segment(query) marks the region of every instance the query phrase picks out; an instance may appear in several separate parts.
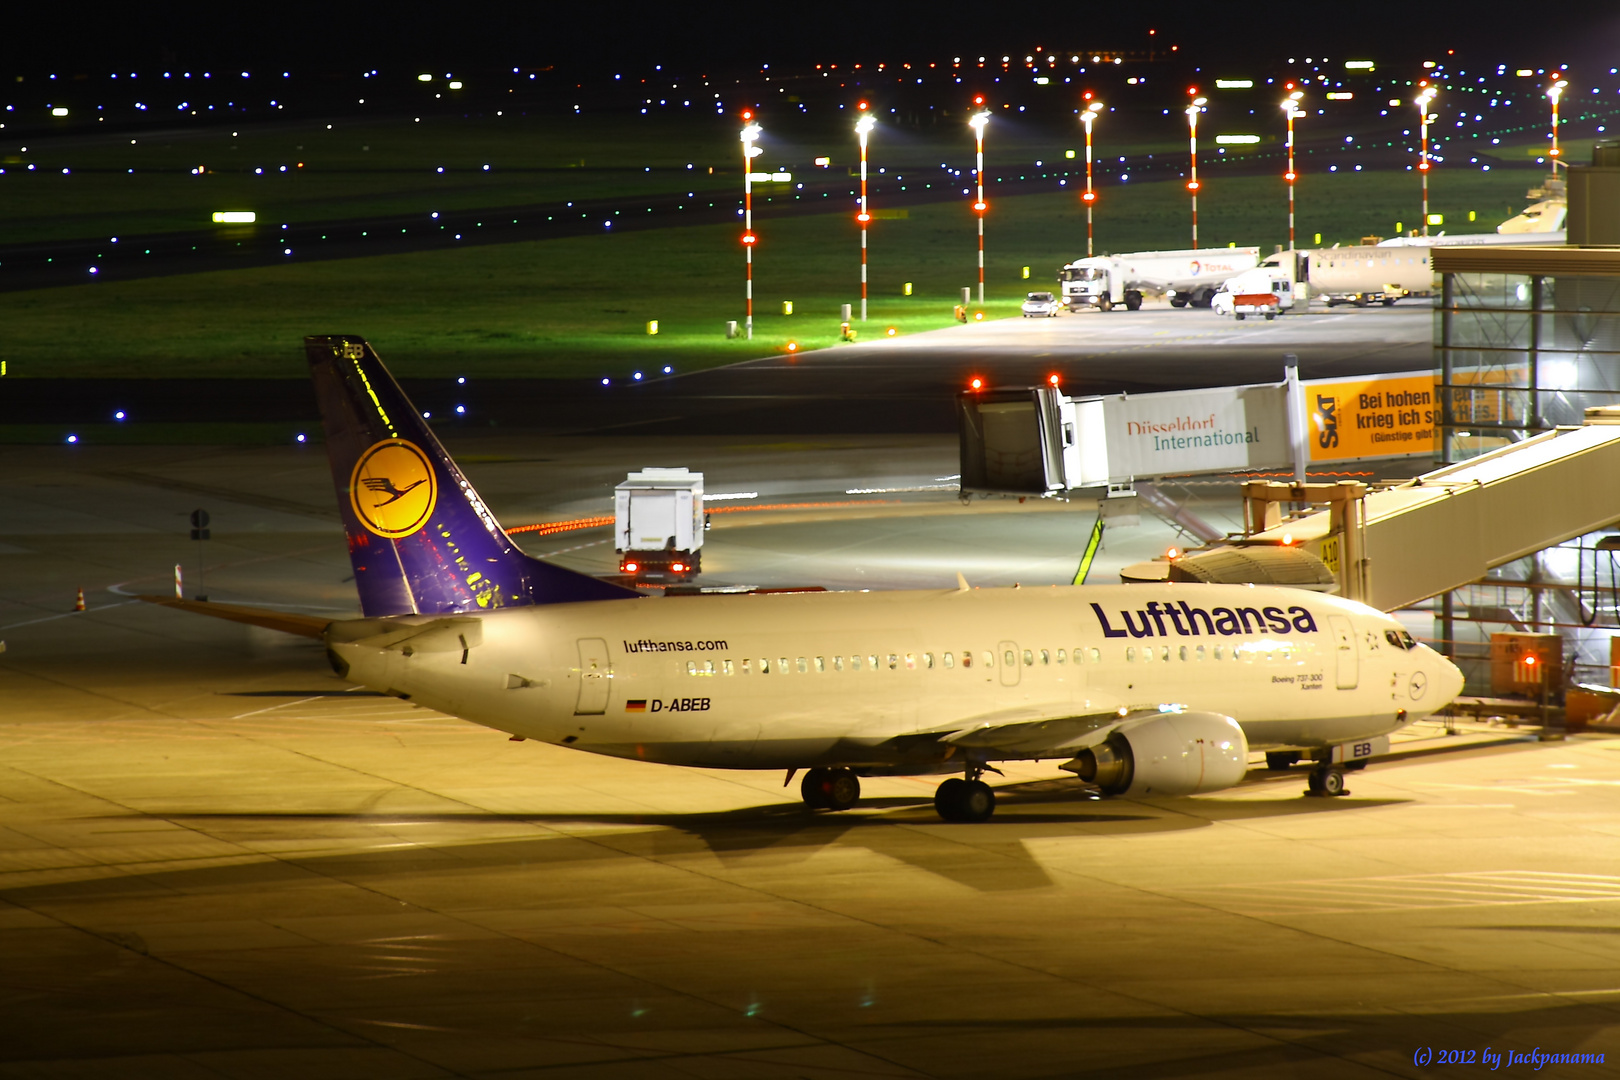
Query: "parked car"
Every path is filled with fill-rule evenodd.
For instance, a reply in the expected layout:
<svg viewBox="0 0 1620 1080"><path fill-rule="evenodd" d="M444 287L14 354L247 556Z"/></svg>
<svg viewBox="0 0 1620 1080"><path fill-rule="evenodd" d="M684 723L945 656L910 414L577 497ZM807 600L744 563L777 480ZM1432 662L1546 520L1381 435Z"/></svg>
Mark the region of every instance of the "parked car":
<svg viewBox="0 0 1620 1080"><path fill-rule="evenodd" d="M1021 309L1023 317L1057 317L1062 309L1062 303L1050 292L1030 292L1023 303Z"/></svg>

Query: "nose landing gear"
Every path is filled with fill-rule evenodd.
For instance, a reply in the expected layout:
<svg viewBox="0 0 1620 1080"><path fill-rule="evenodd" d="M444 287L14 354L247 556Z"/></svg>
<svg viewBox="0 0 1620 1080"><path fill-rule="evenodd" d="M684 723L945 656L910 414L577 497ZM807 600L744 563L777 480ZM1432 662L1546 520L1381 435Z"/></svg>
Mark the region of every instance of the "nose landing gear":
<svg viewBox="0 0 1620 1080"><path fill-rule="evenodd" d="M1350 794L1345 787L1345 779L1344 770L1337 766L1323 764L1311 770L1308 780L1307 795L1319 797L1338 797Z"/></svg>

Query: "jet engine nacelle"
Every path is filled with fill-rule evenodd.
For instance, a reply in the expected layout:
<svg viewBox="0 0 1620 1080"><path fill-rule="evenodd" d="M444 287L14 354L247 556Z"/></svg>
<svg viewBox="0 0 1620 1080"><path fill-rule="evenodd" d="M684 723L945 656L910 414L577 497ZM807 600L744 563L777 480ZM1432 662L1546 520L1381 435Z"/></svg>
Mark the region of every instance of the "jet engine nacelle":
<svg viewBox="0 0 1620 1080"><path fill-rule="evenodd" d="M1164 713L1114 730L1104 742L1081 752L1074 760L1061 766L1112 795L1179 796L1214 791L1235 786L1246 776L1248 745L1243 731L1234 719L1218 713Z"/></svg>

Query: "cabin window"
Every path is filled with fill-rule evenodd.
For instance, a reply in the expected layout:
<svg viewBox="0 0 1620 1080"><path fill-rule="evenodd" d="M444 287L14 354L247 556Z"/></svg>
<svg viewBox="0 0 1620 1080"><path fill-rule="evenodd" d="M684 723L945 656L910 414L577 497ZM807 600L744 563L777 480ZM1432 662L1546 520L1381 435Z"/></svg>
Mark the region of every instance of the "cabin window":
<svg viewBox="0 0 1620 1080"><path fill-rule="evenodd" d="M835 672L842 672L844 669L844 658L840 655L833 657L833 668Z"/></svg>
<svg viewBox="0 0 1620 1080"><path fill-rule="evenodd" d="M732 660L727 659L722 661L722 673L726 676L730 676L734 674L734 664Z"/></svg>
<svg viewBox="0 0 1620 1080"><path fill-rule="evenodd" d="M1195 649L1195 659L1200 662L1205 659L1205 646L1199 644Z"/></svg>
<svg viewBox="0 0 1620 1080"><path fill-rule="evenodd" d="M743 658L740 663L740 670L742 675L749 675L751 672L751 667L752 661L748 658Z"/></svg>
<svg viewBox="0 0 1620 1080"><path fill-rule="evenodd" d="M925 652L923 655L925 668L930 670L934 668L935 664L935 658L933 652Z"/></svg>
<svg viewBox="0 0 1620 1080"><path fill-rule="evenodd" d="M1040 659L1043 666L1051 664L1051 654L1049 650L1043 649L1040 652Z"/></svg>
<svg viewBox="0 0 1620 1080"><path fill-rule="evenodd" d="M716 670L715 663L711 660L703 662L702 674L713 676Z"/></svg>
<svg viewBox="0 0 1620 1080"><path fill-rule="evenodd" d="M908 653L905 656L905 666L907 670L915 670L916 666L916 658L914 653Z"/></svg>
<svg viewBox="0 0 1620 1080"><path fill-rule="evenodd" d="M1165 662L1169 662L1171 655L1171 647L1167 645L1162 647L1160 659Z"/></svg>
<svg viewBox="0 0 1620 1080"><path fill-rule="evenodd" d="M760 658L759 665L760 674L764 675L769 674L771 670L769 658Z"/></svg>
<svg viewBox="0 0 1620 1080"><path fill-rule="evenodd" d="M961 657L961 664L964 669L972 668L974 657L971 651L965 650Z"/></svg>
<svg viewBox="0 0 1620 1080"><path fill-rule="evenodd" d="M1146 646L1141 649L1143 662L1151 662L1154 658L1154 649L1150 646Z"/></svg>
<svg viewBox="0 0 1620 1080"><path fill-rule="evenodd" d="M899 658L897 654L887 654L888 668L891 670L897 670L899 665Z"/></svg>
<svg viewBox="0 0 1620 1080"><path fill-rule="evenodd" d="M808 667L806 658L801 656L801 657L796 658L796 669L798 673L807 673Z"/></svg>
<svg viewBox="0 0 1620 1080"><path fill-rule="evenodd" d="M1096 648L1092 648L1090 651L1091 663L1100 663L1100 650Z"/></svg>
<svg viewBox="0 0 1620 1080"><path fill-rule="evenodd" d="M869 654L867 658L869 663L869 668L874 671L879 670L879 656L874 654Z"/></svg>
<svg viewBox="0 0 1620 1080"><path fill-rule="evenodd" d="M1025 666L1032 666L1034 662L1032 651L1028 649L1022 650L1022 658Z"/></svg>
<svg viewBox="0 0 1620 1080"><path fill-rule="evenodd" d="M1066 650L1060 648L1057 652L1057 662L1061 665L1066 663L1067 657ZM1079 658L1078 652L1076 658L1078 663Z"/></svg>
<svg viewBox="0 0 1620 1080"><path fill-rule="evenodd" d="M1016 666L1016 654L1011 650L1005 650L1002 658L1004 667L1010 668Z"/></svg>
<svg viewBox="0 0 1620 1080"><path fill-rule="evenodd" d="M951 669L955 666L954 662L955 660L953 652L946 651L942 656L943 666L947 669Z"/></svg>
<svg viewBox="0 0 1620 1080"><path fill-rule="evenodd" d="M1213 647L1213 659L1220 662L1224 657L1224 646L1218 644Z"/></svg>
<svg viewBox="0 0 1620 1080"><path fill-rule="evenodd" d="M814 657L814 665L816 673L825 673L826 667L825 658L821 656Z"/></svg>
<svg viewBox="0 0 1620 1080"><path fill-rule="evenodd" d="M1076 664L1080 664L1084 662L1084 649L1077 647L1073 652L1074 661Z"/></svg>
<svg viewBox="0 0 1620 1080"><path fill-rule="evenodd" d="M1134 662L1136 658L1136 651L1135 647L1127 647L1126 650L1125 657L1127 662Z"/></svg>
<svg viewBox="0 0 1620 1080"><path fill-rule="evenodd" d="M1187 646L1183 645L1179 647L1179 659L1184 662L1188 660L1189 656L1189 650Z"/></svg>
<svg viewBox="0 0 1620 1080"><path fill-rule="evenodd" d="M790 673L789 661L787 657L779 658L778 668L778 672L783 674Z"/></svg>
<svg viewBox="0 0 1620 1080"><path fill-rule="evenodd" d="M686 661L686 671L689 676L697 674L697 666L695 661Z"/></svg>
<svg viewBox="0 0 1620 1080"><path fill-rule="evenodd" d="M862 669L861 658L859 655L852 655L850 658L850 671L859 671Z"/></svg>

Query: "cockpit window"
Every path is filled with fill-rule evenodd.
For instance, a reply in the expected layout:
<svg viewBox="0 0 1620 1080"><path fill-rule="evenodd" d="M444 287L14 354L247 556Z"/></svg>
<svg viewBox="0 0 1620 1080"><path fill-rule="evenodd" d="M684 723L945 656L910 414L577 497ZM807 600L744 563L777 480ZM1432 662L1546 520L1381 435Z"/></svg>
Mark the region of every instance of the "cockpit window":
<svg viewBox="0 0 1620 1080"><path fill-rule="evenodd" d="M1416 647L1416 642L1406 630L1392 630L1388 629L1384 631L1384 635L1389 644L1397 648L1408 651Z"/></svg>

